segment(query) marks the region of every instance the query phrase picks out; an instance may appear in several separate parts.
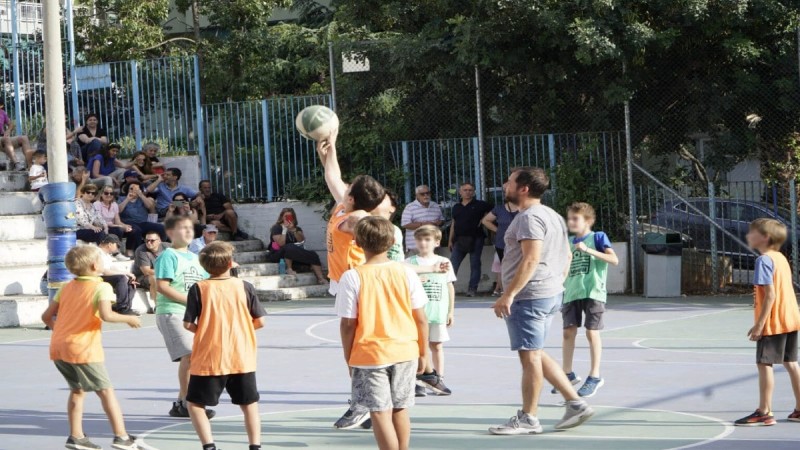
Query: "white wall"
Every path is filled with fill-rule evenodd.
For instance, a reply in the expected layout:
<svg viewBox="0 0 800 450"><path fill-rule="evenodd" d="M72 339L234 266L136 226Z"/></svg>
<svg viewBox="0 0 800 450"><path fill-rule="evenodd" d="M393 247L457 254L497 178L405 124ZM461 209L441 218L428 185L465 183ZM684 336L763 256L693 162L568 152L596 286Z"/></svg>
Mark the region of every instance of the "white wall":
<svg viewBox="0 0 800 450"><path fill-rule="evenodd" d="M304 202L292 201L294 202L278 202L259 204L234 204L234 208L239 216L239 226L247 233L261 240L267 245L270 241L269 230L276 222L281 210L288 207L295 208L299 225L304 231L306 239L305 248L314 251L325 251L327 246L325 242L327 223L322 216L323 204L308 205ZM322 266L326 265L324 256Z"/></svg>
<svg viewBox="0 0 800 450"><path fill-rule="evenodd" d="M200 158L197 156L182 156L178 157L160 157L159 160L166 168L179 168L182 172L182 177L179 183L189 187L196 191L197 191L199 183L201 179L200 162Z"/></svg>

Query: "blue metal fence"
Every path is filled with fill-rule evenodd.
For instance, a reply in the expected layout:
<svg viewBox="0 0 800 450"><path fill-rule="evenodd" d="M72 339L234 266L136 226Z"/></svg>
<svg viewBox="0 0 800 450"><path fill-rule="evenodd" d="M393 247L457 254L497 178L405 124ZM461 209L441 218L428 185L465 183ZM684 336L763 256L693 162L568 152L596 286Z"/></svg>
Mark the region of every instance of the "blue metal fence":
<svg viewBox="0 0 800 450"><path fill-rule="evenodd" d="M274 98L256 101L236 102L204 105L203 109L206 156L208 160L208 175L214 187L237 201L270 201L284 196L288 187L294 184L307 182L315 173L319 165L313 142L301 137L295 130L294 120L299 111L307 106L317 104L330 105L330 95Z"/></svg>

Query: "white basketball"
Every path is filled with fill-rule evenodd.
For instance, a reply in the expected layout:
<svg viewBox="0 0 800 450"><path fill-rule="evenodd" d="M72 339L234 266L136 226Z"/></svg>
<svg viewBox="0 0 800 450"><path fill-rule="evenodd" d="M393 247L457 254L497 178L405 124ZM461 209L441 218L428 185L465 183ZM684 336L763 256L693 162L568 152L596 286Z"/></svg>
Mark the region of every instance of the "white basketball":
<svg viewBox="0 0 800 450"><path fill-rule="evenodd" d="M316 141L323 140L330 136L332 132L339 127L339 120L334 111L327 107L322 105L313 105L303 109L297 116L296 121L296 127L299 133L305 137Z"/></svg>

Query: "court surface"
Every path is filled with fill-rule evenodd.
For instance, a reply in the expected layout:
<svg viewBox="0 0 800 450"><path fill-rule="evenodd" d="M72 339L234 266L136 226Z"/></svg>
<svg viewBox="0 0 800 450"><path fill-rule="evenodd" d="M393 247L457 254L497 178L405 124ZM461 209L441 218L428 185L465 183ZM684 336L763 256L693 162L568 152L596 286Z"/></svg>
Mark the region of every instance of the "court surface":
<svg viewBox="0 0 800 450"><path fill-rule="evenodd" d="M505 326L489 309L493 299L457 300L456 325L451 331L452 341L446 345L447 383L455 393L451 397L423 397L412 410L412 449L674 449L678 448L749 449L767 446L772 449L795 449L800 438L800 424L785 421L794 404L786 371L776 368L775 414L779 421L777 426L760 428L733 428L730 422L752 411L758 405L754 345L745 338L752 321L752 296L735 297L694 297L665 300L611 296L604 337L603 388L589 401L598 411L594 419L583 427L558 433L552 427L562 413L558 396L543 392L539 415L546 433L536 436L501 437L488 435L487 427L504 422L519 408L519 365L515 354L509 351ZM331 424L345 411L349 384L339 344L338 323L332 312L332 299L270 304L267 327L259 332L259 373L264 448L357 449L375 448L371 431L335 431ZM170 362L152 316L143 316L144 328L136 330L107 325L104 341L108 368L121 402L129 432L145 439L142 448L177 450L201 448L188 421L166 416L177 391L176 365ZM62 448L68 429L65 411L67 387L48 358L49 332L36 329L1 329L0 334L0 377L3 393L0 405L0 446L2 450ZM224 450L247 449L239 410L224 395L213 423L217 445ZM85 432L97 442L110 449L110 431L97 398L89 396L85 408ZM546 351L560 359L561 317L554 320ZM579 337L575 370L584 378L589 367L585 337Z"/></svg>

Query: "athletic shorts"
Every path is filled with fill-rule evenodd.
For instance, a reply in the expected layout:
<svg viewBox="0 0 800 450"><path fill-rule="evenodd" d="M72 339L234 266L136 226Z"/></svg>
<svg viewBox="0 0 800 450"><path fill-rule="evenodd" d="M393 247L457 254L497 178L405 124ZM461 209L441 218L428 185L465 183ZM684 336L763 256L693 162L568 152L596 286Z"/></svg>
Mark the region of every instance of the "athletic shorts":
<svg viewBox="0 0 800 450"><path fill-rule="evenodd" d="M511 314L505 319L508 330L510 341L511 351L530 350L539 350L543 348L553 317L558 311L561 305L563 295L559 294L554 297L539 299L515 300L511 306Z"/></svg>
<svg viewBox="0 0 800 450"><path fill-rule="evenodd" d="M789 333L767 336L763 336L757 342L757 351L756 362L759 364L781 364L785 362L798 362L798 331Z"/></svg>
<svg viewBox="0 0 800 450"><path fill-rule="evenodd" d="M179 362L182 358L191 354L194 336L193 334L184 328L182 315L174 314L156 314L156 321L157 327L162 335L171 360L174 362Z"/></svg>
<svg viewBox="0 0 800 450"><path fill-rule="evenodd" d="M561 309L564 328L579 327L583 326L588 330L601 330L604 328L603 315L605 311L605 303L591 299L577 300L564 304Z"/></svg>
<svg viewBox="0 0 800 450"><path fill-rule="evenodd" d="M374 412L408 408L414 405L417 368L417 360L392 364L386 368L374 369L352 368L352 399L356 406Z"/></svg>
<svg viewBox="0 0 800 450"><path fill-rule="evenodd" d="M204 406L217 406L223 390L226 390L231 398L233 404L238 405L247 405L258 402L260 398L257 386L255 371L249 373L225 375L219 376L203 376L191 375L189 381L186 399L189 402Z"/></svg>
<svg viewBox="0 0 800 450"><path fill-rule="evenodd" d="M446 342L450 340L448 329L446 324L429 324L429 342L438 342L436 343Z"/></svg>
<svg viewBox="0 0 800 450"><path fill-rule="evenodd" d="M54 364L67 382L71 390L79 390L87 392L95 392L113 388L104 363L100 362L96 363L76 364L70 363L60 360L55 360Z"/></svg>

